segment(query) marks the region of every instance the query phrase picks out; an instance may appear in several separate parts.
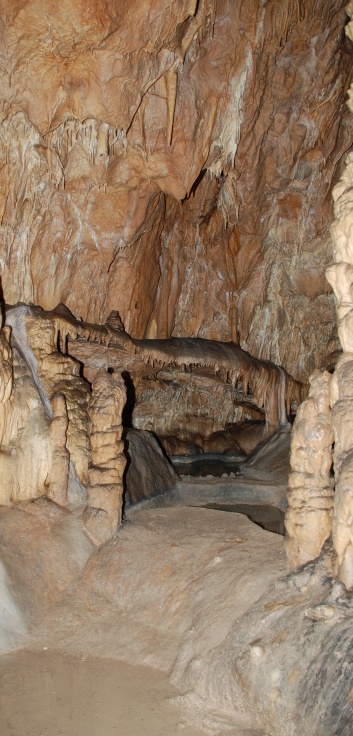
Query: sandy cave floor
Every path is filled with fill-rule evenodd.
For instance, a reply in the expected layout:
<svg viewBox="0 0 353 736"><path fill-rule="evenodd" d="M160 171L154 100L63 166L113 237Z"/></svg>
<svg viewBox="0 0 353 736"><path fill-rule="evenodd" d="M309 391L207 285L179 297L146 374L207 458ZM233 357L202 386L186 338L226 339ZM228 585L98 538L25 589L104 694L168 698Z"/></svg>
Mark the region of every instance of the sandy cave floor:
<svg viewBox="0 0 353 736"><path fill-rule="evenodd" d="M41 650L24 650L3 656L0 660L0 732L2 736L115 736L119 734L126 736L176 736L181 733L185 736L199 736L202 732L186 724L182 717L181 708L170 700L180 692L168 682L165 674L157 670L120 661L87 656L76 657L58 651L45 649Z"/></svg>
<svg viewBox="0 0 353 736"><path fill-rule="evenodd" d="M16 577L21 595L14 595L22 611L31 611L26 635L16 643L20 651L5 654L0 660L0 736L78 736L81 732L89 736L164 734L232 733L236 736L261 734L244 712L235 717L234 708L218 706L219 692L212 703L205 693L212 684L206 661L211 651L223 642L233 624L286 568L282 536L261 530L245 516L201 508L174 507L133 510L115 538L97 551L88 548L79 513L67 515L44 499L9 510L2 510L0 517L1 553L7 563L12 590L16 591ZM72 582L68 586L64 568L70 567ZM175 704L168 700L177 694L182 695ZM78 568L72 567L76 557Z"/></svg>
<svg viewBox="0 0 353 736"><path fill-rule="evenodd" d="M287 576L283 537L260 528L244 515L205 508L180 506L149 508L145 505L132 509L115 537L97 550L88 539L82 520L82 509L71 513L44 498L0 509L0 699L0 736L81 736L110 736L115 733L125 736L211 733L222 736L351 736L353 717L353 654L352 650L353 598L336 583L330 571L330 548L320 559Z"/></svg>

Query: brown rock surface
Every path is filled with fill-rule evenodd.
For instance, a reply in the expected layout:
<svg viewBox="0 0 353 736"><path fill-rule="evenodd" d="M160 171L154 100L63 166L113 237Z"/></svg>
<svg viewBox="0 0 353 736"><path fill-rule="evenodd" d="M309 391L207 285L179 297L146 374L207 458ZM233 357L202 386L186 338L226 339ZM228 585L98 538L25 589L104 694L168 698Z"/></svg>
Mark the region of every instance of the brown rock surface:
<svg viewBox="0 0 353 736"><path fill-rule="evenodd" d="M0 256L6 302L36 302L48 310L63 301L73 312L93 322L103 322L112 309L118 309L128 332L136 337L166 337L172 334L236 340L257 357L272 359L302 380L327 361L327 343L335 327L333 300L322 273L332 256L327 227L332 217L329 193L343 152L350 146L352 123L343 105L352 70L352 57L341 36L346 19L343 0L316 0L237 4L229 0L171 3L167 0L97 2L89 5L79 0L48 4L47 0L4 0L1 7L0 208Z"/></svg>

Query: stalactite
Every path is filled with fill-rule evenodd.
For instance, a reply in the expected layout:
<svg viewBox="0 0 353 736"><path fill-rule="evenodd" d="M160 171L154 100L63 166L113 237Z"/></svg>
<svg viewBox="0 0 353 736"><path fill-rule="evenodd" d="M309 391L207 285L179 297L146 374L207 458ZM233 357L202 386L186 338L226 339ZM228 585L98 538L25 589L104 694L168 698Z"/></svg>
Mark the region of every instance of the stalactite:
<svg viewBox="0 0 353 736"><path fill-rule="evenodd" d="M178 63L176 62L165 74L166 95L167 103L167 125L166 140L168 145L170 146L172 142L174 119L177 92L178 74Z"/></svg>

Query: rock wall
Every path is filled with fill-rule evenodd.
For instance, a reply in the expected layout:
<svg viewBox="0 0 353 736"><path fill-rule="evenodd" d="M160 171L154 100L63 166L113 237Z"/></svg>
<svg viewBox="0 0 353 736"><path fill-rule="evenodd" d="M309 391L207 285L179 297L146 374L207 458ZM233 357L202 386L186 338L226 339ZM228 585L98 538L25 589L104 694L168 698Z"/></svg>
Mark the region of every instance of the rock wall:
<svg viewBox="0 0 353 736"><path fill-rule="evenodd" d="M196 336L222 340L237 340L254 355L281 364L295 377L305 381L312 369L326 365L330 349L326 345L335 333L334 304L322 272L332 259L328 228L332 215L330 189L339 172L340 159L351 143L352 122L343 106L352 71L352 56L342 34L346 19L343 0L295 0L237 3L227 0L164 0L99 2L88 5L82 0L66 0L49 8L45 0L3 0L1 16L0 193L0 264L6 302L34 302L48 309L65 302L73 313L93 322L104 322L111 310L117 308L129 333L136 337Z"/></svg>

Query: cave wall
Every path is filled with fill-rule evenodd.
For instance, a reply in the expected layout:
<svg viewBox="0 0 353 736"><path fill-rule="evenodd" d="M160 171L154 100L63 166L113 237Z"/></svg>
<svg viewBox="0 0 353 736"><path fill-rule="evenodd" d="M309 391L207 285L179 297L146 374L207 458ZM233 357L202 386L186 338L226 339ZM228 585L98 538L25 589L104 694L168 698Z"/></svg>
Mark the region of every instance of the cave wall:
<svg viewBox="0 0 353 736"><path fill-rule="evenodd" d="M79 317L102 323L113 308L118 310L127 330L135 337L195 336L235 341L258 357L274 360L302 381L313 369L325 365L336 333L333 296L324 277L324 268L332 262L329 225L332 218L331 187L339 175L342 155L350 146L353 123L344 105L352 71L352 54L343 33L347 18L342 0L293 0L243 3L226 0L161 0L97 1L3 0L1 5L0 202L0 263L4 297L8 303L34 302L49 310L62 301Z"/></svg>

